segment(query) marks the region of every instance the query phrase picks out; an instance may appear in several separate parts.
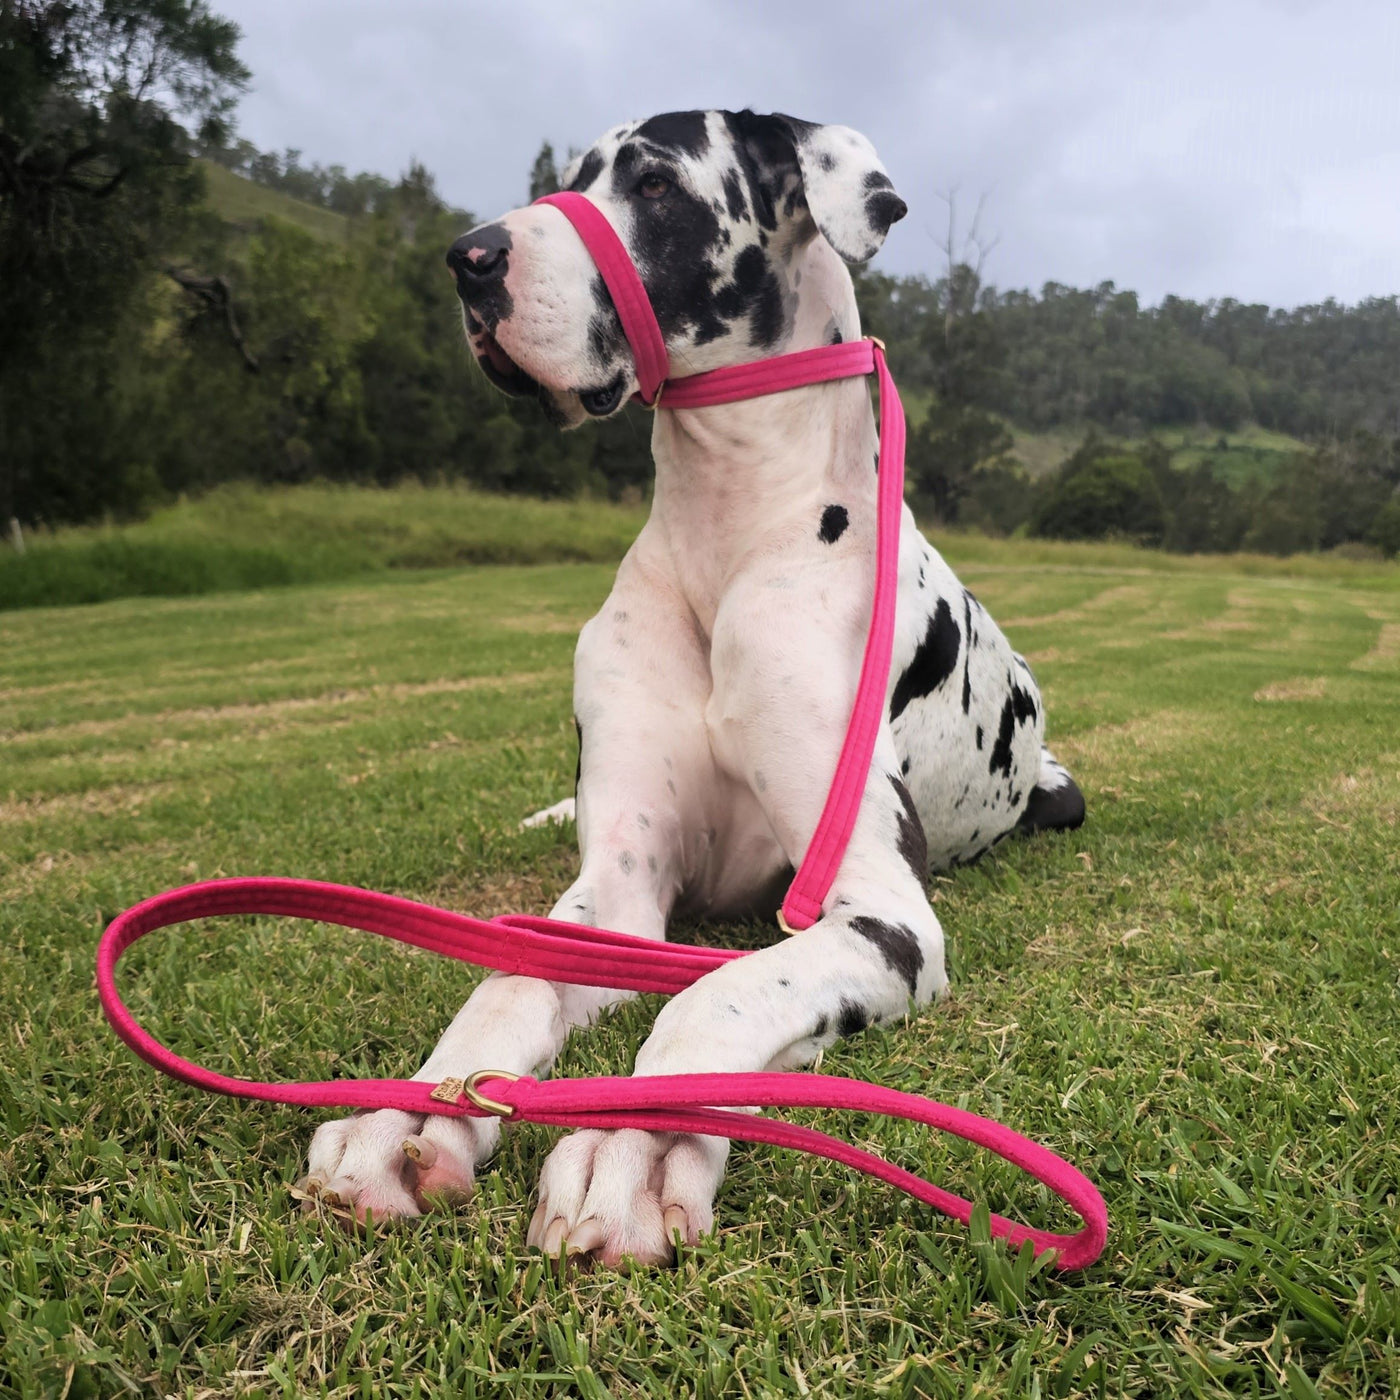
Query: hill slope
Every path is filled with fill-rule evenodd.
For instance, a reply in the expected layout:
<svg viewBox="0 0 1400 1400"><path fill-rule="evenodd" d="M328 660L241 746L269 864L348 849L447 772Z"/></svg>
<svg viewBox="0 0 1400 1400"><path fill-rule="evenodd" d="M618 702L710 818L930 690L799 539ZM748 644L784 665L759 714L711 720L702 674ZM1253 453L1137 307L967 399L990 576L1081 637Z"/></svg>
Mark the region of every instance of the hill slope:
<svg viewBox="0 0 1400 1400"><path fill-rule="evenodd" d="M212 161L202 159L199 164L206 177L210 205L226 222L248 233L260 218L274 216L295 224L315 236L332 241L343 242L348 236L349 220L333 211L300 201L241 176Z"/></svg>

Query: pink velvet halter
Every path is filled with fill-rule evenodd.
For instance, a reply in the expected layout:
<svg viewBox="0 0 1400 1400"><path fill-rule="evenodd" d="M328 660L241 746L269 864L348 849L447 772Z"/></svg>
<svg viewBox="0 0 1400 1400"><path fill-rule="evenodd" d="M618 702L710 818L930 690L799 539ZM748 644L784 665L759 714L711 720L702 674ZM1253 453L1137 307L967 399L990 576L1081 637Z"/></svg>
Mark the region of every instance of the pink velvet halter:
<svg viewBox="0 0 1400 1400"><path fill-rule="evenodd" d="M648 405L677 410L721 405L833 380L877 373L880 407L879 474L877 497L876 576L871 621L851 715L821 816L779 913L779 924L789 933L806 929L819 919L854 829L885 707L894 631L904 471L905 421L901 402L886 364L883 344L871 338L802 351L671 380L666 346L644 285L623 242L599 209L582 194L561 191L535 201L563 212L586 245L611 296L634 356L640 399Z"/></svg>
<svg viewBox="0 0 1400 1400"><path fill-rule="evenodd" d="M116 1032L135 1052L164 1073L199 1087L240 1097L317 1107L394 1108L415 1113L501 1118L564 1126L688 1132L777 1145L823 1156L885 1180L947 1215L968 1223L972 1204L871 1153L806 1127L732 1111L741 1108L826 1108L881 1114L919 1122L979 1144L1031 1174L1070 1205L1085 1223L1073 1236L1049 1233L991 1215L991 1232L1015 1245L1028 1240L1037 1253L1053 1249L1058 1269L1083 1268L1098 1259L1107 1238L1107 1210L1093 1183L1063 1159L1000 1124L928 1099L854 1080L804 1073L729 1073L540 1081L490 1069L436 1084L412 1080L340 1080L317 1083L258 1082L215 1073L174 1054L137 1023L115 989L116 962L134 942L160 928L215 915L254 914L311 919L376 933L482 967L564 982L670 994L680 991L710 971L746 953L664 943L551 919L514 915L484 921L366 890L294 879L237 879L205 882L155 896L115 918L98 943L97 983L103 1010ZM823 812L778 919L791 932L818 920L856 820L885 703L892 646L903 473L904 417L880 343L869 339L787 355L671 381L665 344L644 287L622 243L602 213L580 194L560 193L540 200L566 214L598 265L634 354L640 397L666 410L696 409L876 371L881 404L876 577L871 624L848 731Z"/></svg>

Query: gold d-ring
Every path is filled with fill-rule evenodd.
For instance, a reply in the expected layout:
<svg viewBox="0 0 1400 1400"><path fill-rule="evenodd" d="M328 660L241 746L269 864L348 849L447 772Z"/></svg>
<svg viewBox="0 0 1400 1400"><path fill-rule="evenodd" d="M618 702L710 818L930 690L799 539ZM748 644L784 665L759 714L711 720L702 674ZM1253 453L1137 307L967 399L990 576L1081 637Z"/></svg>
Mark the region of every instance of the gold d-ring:
<svg viewBox="0 0 1400 1400"><path fill-rule="evenodd" d="M491 1099L481 1094L477 1087L478 1083L484 1080L498 1079L515 1082L521 1079L519 1075L504 1071L494 1070L478 1070L469 1075L463 1085L462 1094L476 1107L488 1113L506 1120L513 1118L518 1111L515 1106Z"/></svg>

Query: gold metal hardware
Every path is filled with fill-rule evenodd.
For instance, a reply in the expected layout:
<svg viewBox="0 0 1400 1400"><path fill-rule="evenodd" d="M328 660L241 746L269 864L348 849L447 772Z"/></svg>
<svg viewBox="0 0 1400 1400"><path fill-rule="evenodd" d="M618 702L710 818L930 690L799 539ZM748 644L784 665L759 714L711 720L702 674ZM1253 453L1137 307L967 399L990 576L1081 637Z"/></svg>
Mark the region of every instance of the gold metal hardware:
<svg viewBox="0 0 1400 1400"><path fill-rule="evenodd" d="M468 1076L462 1090L468 1100L476 1107L488 1113L506 1120L513 1118L517 1111L515 1107L486 1097L478 1090L477 1085L484 1080L498 1079L513 1082L519 1081L520 1076L509 1072L496 1070L479 1070Z"/></svg>

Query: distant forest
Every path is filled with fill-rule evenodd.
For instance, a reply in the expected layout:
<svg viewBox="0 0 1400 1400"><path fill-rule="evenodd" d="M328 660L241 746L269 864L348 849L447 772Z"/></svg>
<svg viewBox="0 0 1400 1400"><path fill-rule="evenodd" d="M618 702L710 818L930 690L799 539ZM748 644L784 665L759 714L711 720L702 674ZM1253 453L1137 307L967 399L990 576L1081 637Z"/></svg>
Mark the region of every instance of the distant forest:
<svg viewBox="0 0 1400 1400"><path fill-rule="evenodd" d="M163 501L237 479L265 481L447 479L533 495L644 494L650 482L649 421L632 410L573 435L548 429L534 406L498 396L471 367L441 253L473 217L446 204L429 172L416 166L397 180L261 151L231 134L237 96L250 77L236 56L237 31L197 0L16 1L0 9L0 519L33 526L141 513ZM941 276L894 278L869 268L855 271L865 329L884 338L917 427L909 445L911 493L924 511L950 524L1081 537L1112 535L1185 550L1400 547L1400 302L1393 296L1291 309L1167 298L1154 308L1109 283L1084 291L1048 283L1039 293L997 290L951 238ZM1271 432L1268 469L1236 481L1221 470L1230 433ZM1057 464L1028 480L1016 443L1068 435ZM1188 461L1175 450L1183 430L1220 435L1221 455ZM521 179L521 200L558 182L549 145Z"/></svg>

